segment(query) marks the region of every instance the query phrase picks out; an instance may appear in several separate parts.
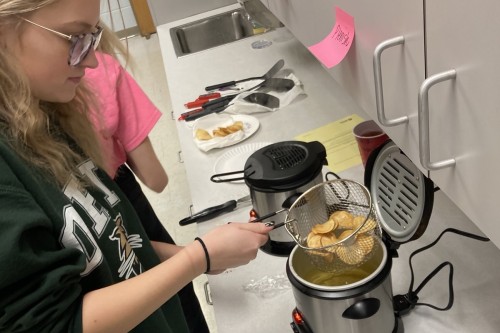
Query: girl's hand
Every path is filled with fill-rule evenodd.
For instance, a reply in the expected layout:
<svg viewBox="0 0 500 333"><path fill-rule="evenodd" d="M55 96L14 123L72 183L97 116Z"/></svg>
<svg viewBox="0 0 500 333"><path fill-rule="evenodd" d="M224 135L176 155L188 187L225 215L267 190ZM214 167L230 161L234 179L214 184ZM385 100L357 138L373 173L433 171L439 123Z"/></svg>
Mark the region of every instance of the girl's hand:
<svg viewBox="0 0 500 333"><path fill-rule="evenodd" d="M256 257L258 249L268 241L268 234L272 229L272 227L268 227L261 223L230 223L217 228L201 237L206 246L210 259L210 273L215 274L222 273L225 269L240 266L248 263Z"/></svg>

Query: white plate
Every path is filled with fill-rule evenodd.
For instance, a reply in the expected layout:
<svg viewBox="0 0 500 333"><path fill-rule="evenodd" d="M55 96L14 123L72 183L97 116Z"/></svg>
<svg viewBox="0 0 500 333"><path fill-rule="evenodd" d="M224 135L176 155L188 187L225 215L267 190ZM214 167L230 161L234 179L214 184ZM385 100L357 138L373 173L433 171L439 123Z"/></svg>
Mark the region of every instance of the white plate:
<svg viewBox="0 0 500 333"><path fill-rule="evenodd" d="M230 150L226 152L222 155L215 161L214 168L214 174L217 174L235 171L242 171L247 160L253 153L259 149L273 143L269 142L258 142L239 146ZM243 183L243 180L229 182L232 183Z"/></svg>
<svg viewBox="0 0 500 333"><path fill-rule="evenodd" d="M193 126L193 137L195 142L200 149L206 151L216 148L221 148L230 146L240 142L252 136L258 129L260 125L259 120L253 116L243 115L209 114L210 115L197 119ZM243 124L243 130L236 132L225 137L216 137L210 140L197 140L195 134L197 129L200 128L205 130L211 133L213 129L230 125L230 124L240 120Z"/></svg>

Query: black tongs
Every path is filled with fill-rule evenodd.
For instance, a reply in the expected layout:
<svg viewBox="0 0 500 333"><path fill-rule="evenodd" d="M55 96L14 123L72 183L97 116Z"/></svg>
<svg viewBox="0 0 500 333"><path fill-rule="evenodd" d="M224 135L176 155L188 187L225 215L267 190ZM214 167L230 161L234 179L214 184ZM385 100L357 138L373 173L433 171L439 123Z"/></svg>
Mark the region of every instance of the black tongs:
<svg viewBox="0 0 500 333"><path fill-rule="evenodd" d="M212 113L217 113L223 111L228 105L238 94L234 94L232 95L228 95L209 101L202 105L202 110L193 114L186 116L184 120L187 121L191 121Z"/></svg>
<svg viewBox="0 0 500 333"><path fill-rule="evenodd" d="M228 95L208 101L202 105L202 110L198 112L189 115L184 118L185 121L191 121L212 113L218 113L224 110L234 98L243 92L240 93ZM281 92L288 91L294 87L295 83L293 80L285 78L269 78L256 85L244 91L244 92L253 91L274 91ZM279 99L278 99L272 95L265 100L273 98L276 100L263 104L271 108L279 107ZM255 100L251 100L251 102L262 104L263 96ZM257 95L270 95L258 92Z"/></svg>

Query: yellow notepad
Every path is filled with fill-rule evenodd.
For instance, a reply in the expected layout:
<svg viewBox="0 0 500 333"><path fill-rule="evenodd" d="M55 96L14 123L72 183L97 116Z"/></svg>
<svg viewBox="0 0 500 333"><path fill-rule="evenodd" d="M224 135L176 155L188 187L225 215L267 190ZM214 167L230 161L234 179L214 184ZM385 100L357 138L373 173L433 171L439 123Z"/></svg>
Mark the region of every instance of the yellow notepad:
<svg viewBox="0 0 500 333"><path fill-rule="evenodd" d="M335 173L341 172L345 170L361 163L361 159L356 141L352 131L355 125L365 120L355 114L349 116L302 134L298 135L295 139L306 142L317 141L321 142L326 148L328 164L328 168Z"/></svg>

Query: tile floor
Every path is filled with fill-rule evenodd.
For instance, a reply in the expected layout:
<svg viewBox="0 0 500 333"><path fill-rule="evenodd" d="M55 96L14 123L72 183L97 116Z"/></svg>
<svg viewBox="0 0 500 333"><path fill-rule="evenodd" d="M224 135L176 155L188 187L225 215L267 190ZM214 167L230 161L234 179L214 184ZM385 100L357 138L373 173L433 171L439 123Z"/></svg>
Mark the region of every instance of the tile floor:
<svg viewBox="0 0 500 333"><path fill-rule="evenodd" d="M153 34L149 39L135 36L128 39L128 47L135 64L130 70L134 77L146 93L163 114L159 121L150 135L151 140L158 156L169 176L169 183L167 187L162 193L158 194L144 188L146 194L160 219L177 244L181 245L192 241L197 234L196 225L179 226L178 221L189 214L189 208L191 201L191 197L187 183L184 165L179 160L179 153L180 149L175 122L172 118L172 111L167 81L162 60L157 34ZM204 275L194 280L194 285L208 323L211 333L217 333L212 306L207 304L203 287L207 279Z"/></svg>

